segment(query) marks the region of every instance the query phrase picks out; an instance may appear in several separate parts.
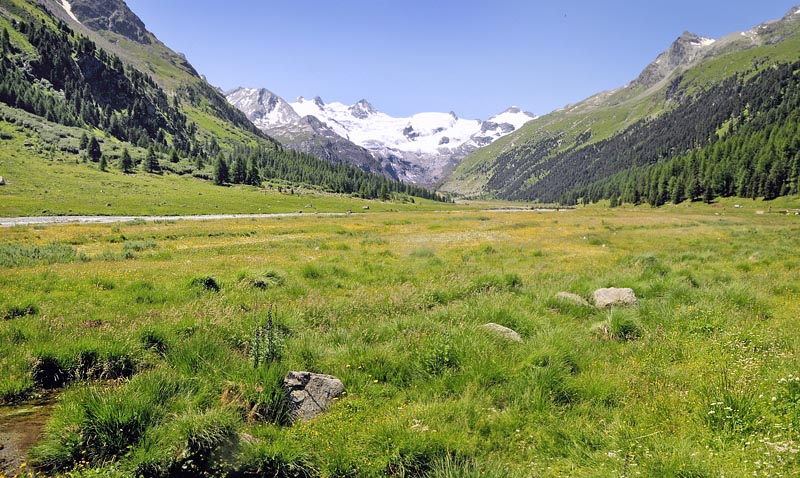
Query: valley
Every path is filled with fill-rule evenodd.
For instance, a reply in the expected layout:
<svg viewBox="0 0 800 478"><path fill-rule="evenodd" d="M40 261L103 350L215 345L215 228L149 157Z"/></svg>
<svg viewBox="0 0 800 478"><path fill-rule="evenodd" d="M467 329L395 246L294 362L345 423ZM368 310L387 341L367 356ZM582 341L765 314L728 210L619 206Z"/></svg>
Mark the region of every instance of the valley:
<svg viewBox="0 0 800 478"><path fill-rule="evenodd" d="M685 32L628 84L539 116L514 107L480 120L420 107L394 116L367 101L286 100L264 87L221 90L151 32L124 0L0 0L0 478L346 478L594 478L646 476L670 478L800 476L800 258L800 7L745 31L712 38ZM417 60L429 50L438 53L423 72L517 52L517 61L529 61L518 30L503 23L501 35L485 37L476 25L467 61L455 53L456 35L417 49L405 34L400 56ZM283 49L313 38L310 28L278 45L259 44L268 76L235 82L271 87ZM215 28L204 31L227 54L246 45L228 40L230 12L213 10ZM472 89L473 99L511 86L510 70ZM327 11L324 41L340 30L363 46L367 23L332 30ZM260 28L280 30L285 20L270 15L286 5L271 4ZM433 19L439 3L399 12ZM368 54L350 80L369 78ZM400 83L408 101L425 86ZM209 14L199 7L179 15L192 29L191 14ZM163 3L157 13L175 12L175 3ZM392 81L405 72L391 62ZM573 21L557 7L557 22ZM290 20L298 29L313 17ZM233 19L237 36L246 18ZM381 25L382 41L394 33Z"/></svg>

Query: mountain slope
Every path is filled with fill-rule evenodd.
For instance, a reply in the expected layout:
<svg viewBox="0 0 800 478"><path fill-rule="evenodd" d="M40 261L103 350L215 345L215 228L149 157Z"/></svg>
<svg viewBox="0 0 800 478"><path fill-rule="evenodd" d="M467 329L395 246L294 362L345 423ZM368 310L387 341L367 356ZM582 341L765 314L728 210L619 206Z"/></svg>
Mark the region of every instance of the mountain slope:
<svg viewBox="0 0 800 478"><path fill-rule="evenodd" d="M519 131L467 157L447 180L442 189L469 195L490 195L510 199L556 201L566 193L629 168L662 161L717 140L716 131L742 107L729 101L725 108L717 108L714 89L727 81L734 81L738 88L744 88L748 78L779 63L796 61L800 56L800 9L794 8L780 20L764 23L747 32L735 33L715 41L686 33L644 70L638 78L622 88L602 93L534 120ZM674 125L682 125L695 131L688 136L675 133Z"/></svg>
<svg viewBox="0 0 800 478"><path fill-rule="evenodd" d="M184 58L159 42L121 0L42 1L0 0L0 102L40 117L45 121L42 127L23 122L21 126L29 136L37 136L54 155L63 154L90 168L118 168L127 173L143 172L155 174L172 173L214 180L217 184L234 183L260 185L264 179L316 186L332 192L356 194L367 198L387 197L393 192L433 197L430 192L398 183L348 165L335 164L288 150L258 129L218 91L197 74ZM25 117L11 111L0 119L8 124ZM73 136L75 130L59 126L83 129L81 140ZM44 130L59 130L57 137L45 134ZM3 143L4 152L13 143Z"/></svg>
<svg viewBox="0 0 800 478"><path fill-rule="evenodd" d="M392 179L399 179L389 163L384 165L369 151L341 136L314 116L301 116L283 99L266 89L238 88L226 93L227 100L244 113L260 129L293 149L336 164L351 164L371 173L382 174Z"/></svg>
<svg viewBox="0 0 800 478"><path fill-rule="evenodd" d="M395 118L378 110L365 99L351 106L336 102L326 104L318 97L311 100L300 97L295 103L289 103L267 90L239 88L227 93L228 100L247 115L261 129L294 149L338 162L351 162L371 171L380 170L385 174L408 182L420 184L435 184L466 155L517 129L536 116L513 107L487 121L461 119L454 113L422 113L404 118Z"/></svg>

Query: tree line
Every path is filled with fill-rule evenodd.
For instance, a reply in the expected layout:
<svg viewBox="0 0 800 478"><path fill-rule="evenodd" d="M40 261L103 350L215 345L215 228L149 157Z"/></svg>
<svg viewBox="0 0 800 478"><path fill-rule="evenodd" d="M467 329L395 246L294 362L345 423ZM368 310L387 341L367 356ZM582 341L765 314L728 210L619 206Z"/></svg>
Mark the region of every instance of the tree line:
<svg viewBox="0 0 800 478"><path fill-rule="evenodd" d="M763 97L761 102L750 104L741 115L730 120L727 132L711 144L665 162L633 169L570 192L561 197L564 203L591 202L608 199L613 207L622 203L644 203L657 207L669 202L677 204L686 200L710 202L719 197L763 198L768 200L800 192L800 79L793 77L778 83L778 89ZM782 65L778 69L799 68L800 62L793 65Z"/></svg>
<svg viewBox="0 0 800 478"><path fill-rule="evenodd" d="M690 93L680 76L667 89L667 96L678 104L659 116L640 121L610 138L587 145L578 144L566 150L554 153L564 135L557 134L544 140L523 146L502 154L488 184L505 199L532 200L573 204L582 198L588 202L615 197L626 202L645 201L661 204L667 199L696 199L732 195L772 197L792 191L793 142L794 128L797 121L796 112L800 105L800 80L795 73L800 66L799 62L776 64L760 71L751 70Z"/></svg>
<svg viewBox="0 0 800 478"><path fill-rule="evenodd" d="M423 188L389 180L349 165L335 165L309 155L286 149L257 129L245 116L226 101L222 95L202 80L182 84L171 97L148 75L122 62L119 57L100 48L88 38L71 30L66 23L50 15L53 26L29 14L27 18L11 19L11 26L25 38L36 51L33 56L12 42L8 30L0 30L0 101L65 126L97 128L114 137L149 150L142 168L148 172L160 172L159 161L166 154L171 164L183 160L197 171L212 165L217 183L258 184L268 178L320 186L332 192L358 194L367 198L377 198L396 192L437 200L444 198ZM254 140L247 144L227 137L221 144L213 137L199 135L197 125L185 116L182 101L232 123L252 134ZM136 162L117 164L125 172L135 172ZM106 158L93 152L90 159L99 162Z"/></svg>

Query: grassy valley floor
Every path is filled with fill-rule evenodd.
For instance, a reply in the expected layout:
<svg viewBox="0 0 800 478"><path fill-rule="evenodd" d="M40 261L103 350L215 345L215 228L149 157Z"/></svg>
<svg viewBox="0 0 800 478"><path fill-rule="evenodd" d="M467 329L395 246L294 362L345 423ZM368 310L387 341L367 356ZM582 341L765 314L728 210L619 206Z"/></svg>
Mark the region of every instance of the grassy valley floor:
<svg viewBox="0 0 800 478"><path fill-rule="evenodd" d="M767 205L749 202L741 208L698 205L652 209L581 209L557 212L377 212L341 217L294 217L217 221L11 227L0 231L0 401L27 400L54 388L61 391L42 440L30 452L28 465L83 476L384 476L631 477L795 476L799 473L800 375L798 356L800 321L800 216L770 213ZM282 404L281 381L289 370L306 370L339 376L348 391L324 416L290 426ZM597 287L631 287L639 297L639 307L602 310L554 298L563 290L589 298ZM274 345L266 353L255 351L255 329L265 326L267 304L275 304ZM522 343L510 342L479 327L492 321L520 332Z"/></svg>

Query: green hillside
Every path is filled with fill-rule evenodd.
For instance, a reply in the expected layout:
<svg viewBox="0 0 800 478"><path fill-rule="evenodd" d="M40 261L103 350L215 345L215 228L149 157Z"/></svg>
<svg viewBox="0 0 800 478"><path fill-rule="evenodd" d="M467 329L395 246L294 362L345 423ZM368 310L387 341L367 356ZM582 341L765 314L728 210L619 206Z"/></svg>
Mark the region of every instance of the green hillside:
<svg viewBox="0 0 800 478"><path fill-rule="evenodd" d="M678 67L661 77L648 77L656 62L643 72L640 78L617 90L601 93L579 103L538 118L516 132L466 158L442 186L443 190L469 195L533 201L573 201L584 187L627 170L668 160L715 143L727 134L736 134L733 118L748 114L766 114L777 106L769 102L761 103L762 111L749 111L746 103L738 103L722 96L734 90L736 96L759 97L754 79L767 70L784 67L800 59L800 19L795 15L788 15L779 21L767 23L749 32L737 33L718 40L694 57L677 59ZM686 33L659 59L668 59L682 41L687 42ZM718 100L728 101L725 109L715 106Z"/></svg>
<svg viewBox="0 0 800 478"><path fill-rule="evenodd" d="M186 182L168 182L170 174L213 182L219 185L281 183L288 188L315 188L327 192L348 194L370 199L415 196L434 199L439 198L425 189L394 182L347 165L336 165L285 149L277 142L263 134L210 85L181 57L156 40L122 1L102 2L91 0L72 2L76 15L89 15L83 20L101 22L104 17L92 20L92 15L105 15L117 22L105 29L92 29L71 19L57 2L34 3L21 0L0 0L0 104L5 104L0 121L1 130L7 131L2 143L5 160L0 159L0 175L19 184L19 172L10 169L11 159L37 161L37 155L28 154L32 149L48 158L132 175L149 174L154 181L164 178L163 190ZM0 214L17 214L23 209L12 204L40 204L34 192L20 196L22 191L3 186L0 190L0 199L11 193L14 199L0 201ZM45 182L73 183L70 178L58 176L68 171L60 171ZM141 201L152 201L153 197L137 196L133 189L126 191ZM42 165L25 163L18 170L37 169ZM80 208L85 213L108 213L102 209ZM61 213L66 207L41 209ZM110 183L125 177L108 175ZM27 141L10 141L25 136ZM168 213L182 213L178 207Z"/></svg>

